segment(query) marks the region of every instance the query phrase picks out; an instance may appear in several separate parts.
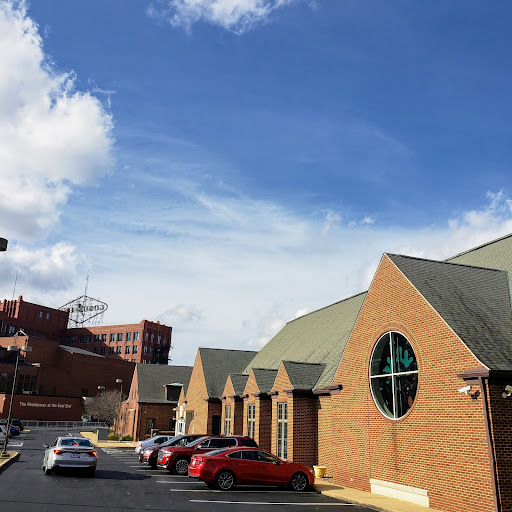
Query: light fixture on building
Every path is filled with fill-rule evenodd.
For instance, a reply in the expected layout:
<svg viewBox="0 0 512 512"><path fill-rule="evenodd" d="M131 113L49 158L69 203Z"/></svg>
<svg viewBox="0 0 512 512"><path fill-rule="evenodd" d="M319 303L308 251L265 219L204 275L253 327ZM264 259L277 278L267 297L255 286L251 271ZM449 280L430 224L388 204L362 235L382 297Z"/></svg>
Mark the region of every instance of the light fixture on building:
<svg viewBox="0 0 512 512"><path fill-rule="evenodd" d="M505 398L507 398L511 396L512 394L512 385L507 385L505 386L505 390L502 394L502 397Z"/></svg>
<svg viewBox="0 0 512 512"><path fill-rule="evenodd" d="M3 238L0 238L0 252L6 251L7 250L8 240Z"/></svg>

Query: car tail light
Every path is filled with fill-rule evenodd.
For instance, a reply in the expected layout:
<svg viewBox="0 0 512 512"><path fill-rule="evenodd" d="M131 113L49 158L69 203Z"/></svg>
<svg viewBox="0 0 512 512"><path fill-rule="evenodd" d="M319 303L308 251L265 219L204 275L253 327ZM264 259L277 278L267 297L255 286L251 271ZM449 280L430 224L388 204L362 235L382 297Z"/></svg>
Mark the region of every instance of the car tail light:
<svg viewBox="0 0 512 512"><path fill-rule="evenodd" d="M57 454L55 455L65 453L65 451L63 450L54 449L54 454Z"/></svg>
<svg viewBox="0 0 512 512"><path fill-rule="evenodd" d="M95 451L90 451L92 452L87 452L87 454L95 457L97 456L97 452Z"/></svg>

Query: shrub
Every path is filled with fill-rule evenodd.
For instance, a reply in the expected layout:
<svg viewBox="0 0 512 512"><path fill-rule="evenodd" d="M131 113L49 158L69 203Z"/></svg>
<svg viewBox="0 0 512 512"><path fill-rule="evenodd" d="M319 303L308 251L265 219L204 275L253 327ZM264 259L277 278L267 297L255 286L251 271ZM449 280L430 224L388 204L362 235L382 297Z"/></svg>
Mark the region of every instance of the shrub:
<svg viewBox="0 0 512 512"><path fill-rule="evenodd" d="M126 435L128 436L123 436L122 439L124 441L133 441L133 437L130 435Z"/></svg>

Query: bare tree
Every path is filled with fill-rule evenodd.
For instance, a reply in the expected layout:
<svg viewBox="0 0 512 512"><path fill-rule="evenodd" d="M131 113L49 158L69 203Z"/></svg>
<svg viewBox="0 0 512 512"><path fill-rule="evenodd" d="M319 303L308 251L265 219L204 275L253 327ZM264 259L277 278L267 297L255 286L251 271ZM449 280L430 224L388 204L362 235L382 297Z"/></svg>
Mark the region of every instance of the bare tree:
<svg viewBox="0 0 512 512"><path fill-rule="evenodd" d="M120 391L114 390L108 390L102 392L88 402L85 407L85 412L100 421L108 424L113 425L119 413Z"/></svg>

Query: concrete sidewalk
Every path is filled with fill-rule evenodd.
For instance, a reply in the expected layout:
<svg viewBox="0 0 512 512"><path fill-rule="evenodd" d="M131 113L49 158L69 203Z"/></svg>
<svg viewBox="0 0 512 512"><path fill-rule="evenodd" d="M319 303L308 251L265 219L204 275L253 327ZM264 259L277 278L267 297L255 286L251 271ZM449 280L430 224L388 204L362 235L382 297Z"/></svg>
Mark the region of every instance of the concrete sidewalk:
<svg viewBox="0 0 512 512"><path fill-rule="evenodd" d="M438 510L399 500L351 488L341 486L330 483L325 479L315 478L315 487L320 493L333 498L366 506L375 510L386 512L442 512Z"/></svg>

